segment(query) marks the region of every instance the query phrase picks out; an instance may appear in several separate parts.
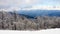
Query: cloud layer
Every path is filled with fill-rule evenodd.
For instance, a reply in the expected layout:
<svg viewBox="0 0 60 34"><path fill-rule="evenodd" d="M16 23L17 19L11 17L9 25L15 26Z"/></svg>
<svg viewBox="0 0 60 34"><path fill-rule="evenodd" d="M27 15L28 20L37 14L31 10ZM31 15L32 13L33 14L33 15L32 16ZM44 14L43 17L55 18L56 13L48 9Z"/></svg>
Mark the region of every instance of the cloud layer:
<svg viewBox="0 0 60 34"><path fill-rule="evenodd" d="M0 9L9 10L16 10L14 9L18 10L22 10L20 9L25 10L37 9L55 9L60 10L60 6L59 8L60 4L60 0L0 0ZM56 8L54 8L54 7L55 7Z"/></svg>

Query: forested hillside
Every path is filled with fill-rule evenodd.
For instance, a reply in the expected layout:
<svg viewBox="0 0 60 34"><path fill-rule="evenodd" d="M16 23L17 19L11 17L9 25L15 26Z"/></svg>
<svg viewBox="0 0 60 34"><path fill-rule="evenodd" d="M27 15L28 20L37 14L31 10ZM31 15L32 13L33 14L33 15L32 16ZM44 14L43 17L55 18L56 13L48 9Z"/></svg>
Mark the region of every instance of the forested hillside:
<svg viewBox="0 0 60 34"><path fill-rule="evenodd" d="M4 12L6 11L0 11L0 30L38 30L45 29L56 28L60 28L60 17L52 16L53 17L47 16L38 16L34 18L36 19L29 19L25 16L17 14L14 10L14 13Z"/></svg>

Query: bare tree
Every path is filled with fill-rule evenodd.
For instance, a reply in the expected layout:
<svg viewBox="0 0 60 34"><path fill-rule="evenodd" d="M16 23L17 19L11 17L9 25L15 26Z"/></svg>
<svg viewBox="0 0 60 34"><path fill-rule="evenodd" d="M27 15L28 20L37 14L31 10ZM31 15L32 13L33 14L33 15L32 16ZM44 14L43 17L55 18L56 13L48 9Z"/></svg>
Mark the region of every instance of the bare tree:
<svg viewBox="0 0 60 34"><path fill-rule="evenodd" d="M2 12L2 19L1 17L2 21L2 28L4 28L4 23L3 22L4 18L3 20L4 16L3 11Z"/></svg>
<svg viewBox="0 0 60 34"><path fill-rule="evenodd" d="M15 10L14 13L14 17L15 23L17 19L17 15Z"/></svg>

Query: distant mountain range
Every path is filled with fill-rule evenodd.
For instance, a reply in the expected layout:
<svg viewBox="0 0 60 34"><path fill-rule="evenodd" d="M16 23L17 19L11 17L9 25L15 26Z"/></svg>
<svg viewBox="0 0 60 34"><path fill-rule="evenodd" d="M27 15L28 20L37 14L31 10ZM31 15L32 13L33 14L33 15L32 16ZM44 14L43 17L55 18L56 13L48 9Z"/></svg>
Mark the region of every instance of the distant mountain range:
<svg viewBox="0 0 60 34"><path fill-rule="evenodd" d="M15 12L20 15L22 15L29 18L34 18L38 16L54 16L58 17L59 16L60 18L60 10L22 10Z"/></svg>

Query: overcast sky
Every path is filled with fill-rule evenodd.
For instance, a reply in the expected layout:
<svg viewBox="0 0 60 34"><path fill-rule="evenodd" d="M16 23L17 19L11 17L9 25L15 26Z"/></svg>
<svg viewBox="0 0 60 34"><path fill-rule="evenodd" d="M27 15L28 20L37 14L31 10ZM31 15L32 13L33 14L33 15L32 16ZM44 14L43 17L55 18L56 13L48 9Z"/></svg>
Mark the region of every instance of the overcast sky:
<svg viewBox="0 0 60 34"><path fill-rule="evenodd" d="M45 7L50 6L56 7L57 5L57 7L60 6L60 0L0 0L0 9L2 9L13 8L17 9L18 8L30 8L35 7L33 8L37 7L35 8L39 7L39 9L41 5L43 9L45 5Z"/></svg>

